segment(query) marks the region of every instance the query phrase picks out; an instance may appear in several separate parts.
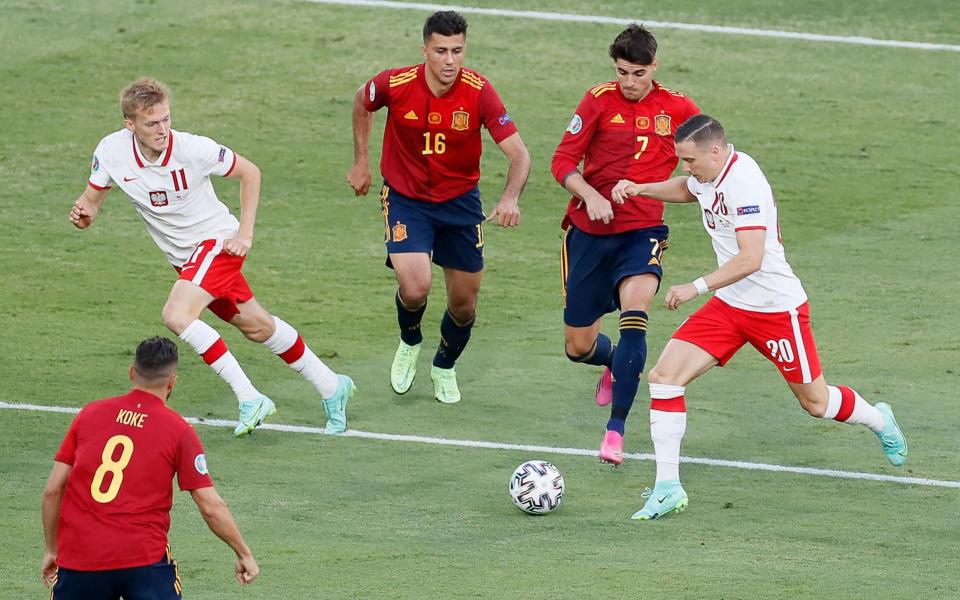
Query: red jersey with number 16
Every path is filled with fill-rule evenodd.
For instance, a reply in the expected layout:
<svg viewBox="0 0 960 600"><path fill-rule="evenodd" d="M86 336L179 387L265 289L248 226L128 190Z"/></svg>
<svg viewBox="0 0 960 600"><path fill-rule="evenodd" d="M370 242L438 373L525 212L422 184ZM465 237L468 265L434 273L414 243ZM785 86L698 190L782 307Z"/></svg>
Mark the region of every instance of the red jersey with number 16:
<svg viewBox="0 0 960 600"><path fill-rule="evenodd" d="M366 84L364 90L364 106L371 113L387 105L388 111L380 166L383 177L396 191L408 197L429 202L442 202L456 197L476 187L480 176L480 159L482 151L481 125L489 131L495 142L499 143L517 131L498 94L487 79L473 71L462 68L451 88L442 96L436 97L428 87L424 73L425 65L420 65L382 71Z"/></svg>
<svg viewBox="0 0 960 600"><path fill-rule="evenodd" d="M114 570L148 565L160 561L166 549L172 502L172 478L176 473L180 490L192 490L212 486L202 445L193 427L160 398L142 390L134 390L126 395L92 402L76 416L54 460L72 466L63 496L57 530L58 566L83 571Z"/></svg>
<svg viewBox="0 0 960 600"><path fill-rule="evenodd" d="M628 179L637 183L659 182L668 179L677 165L673 135L684 121L700 112L696 104L682 93L672 91L655 82L651 91L639 101L631 101L624 97L615 80L594 87L585 94L553 157L552 173L560 183L583 162L583 178L605 198L610 199L612 188L621 179ZM571 222L578 228L594 235L603 235L663 225L663 205L659 200L636 196L621 205L613 204L614 218L609 224L590 220L584 203L575 197L570 200L563 223L565 229Z"/></svg>

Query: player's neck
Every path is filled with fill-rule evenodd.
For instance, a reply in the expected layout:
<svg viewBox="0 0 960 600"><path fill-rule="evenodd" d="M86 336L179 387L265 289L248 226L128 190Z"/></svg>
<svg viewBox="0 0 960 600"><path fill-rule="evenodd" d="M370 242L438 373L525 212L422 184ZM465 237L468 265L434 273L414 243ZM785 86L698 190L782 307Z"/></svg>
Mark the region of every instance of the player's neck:
<svg viewBox="0 0 960 600"><path fill-rule="evenodd" d="M425 82L426 82L428 88L435 97L440 97L446 94L453 86L457 82L457 77L449 84L443 84L433 76L429 69L424 69ZM456 76L459 77L459 71Z"/></svg>
<svg viewBox="0 0 960 600"><path fill-rule="evenodd" d="M139 139L135 136L135 142L140 152L147 161L152 163L157 161L161 154L161 152L157 152L146 146L141 143Z"/></svg>
<svg viewBox="0 0 960 600"><path fill-rule="evenodd" d="M156 387L152 387L141 385L134 383L132 387L133 391L138 391L145 392L157 397L166 404L168 393L166 386Z"/></svg>

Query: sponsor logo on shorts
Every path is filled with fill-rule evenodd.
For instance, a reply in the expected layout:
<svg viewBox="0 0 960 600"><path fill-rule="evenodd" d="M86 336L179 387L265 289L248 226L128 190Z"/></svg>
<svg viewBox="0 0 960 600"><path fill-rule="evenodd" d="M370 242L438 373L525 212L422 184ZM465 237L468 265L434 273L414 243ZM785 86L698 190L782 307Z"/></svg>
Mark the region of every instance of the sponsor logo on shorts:
<svg viewBox="0 0 960 600"><path fill-rule="evenodd" d="M582 128L582 119L579 114L574 114L574 115L567 129L568 132L574 135L578 134Z"/></svg>
<svg viewBox="0 0 960 600"><path fill-rule="evenodd" d="M392 228L392 242L401 242L408 238L407 225L397 222Z"/></svg>
<svg viewBox="0 0 960 600"><path fill-rule="evenodd" d="M457 131L466 131L469 127L469 113L464 111L454 111L452 115L452 121L451 128Z"/></svg>
<svg viewBox="0 0 960 600"><path fill-rule="evenodd" d="M160 207L167 206L169 203L166 191L152 191L148 193L151 205L155 207Z"/></svg>
<svg viewBox="0 0 960 600"><path fill-rule="evenodd" d="M208 475L208 470L207 463L205 458L205 454L200 454L196 455L194 463L195 468L199 474L204 475Z"/></svg>
<svg viewBox="0 0 960 600"><path fill-rule="evenodd" d="M741 215L758 214L760 213L760 207L757 205L753 205L751 206L747 206L737 207L737 215Z"/></svg>
<svg viewBox="0 0 960 600"><path fill-rule="evenodd" d="M661 114L655 117L655 134L665 136L671 134L671 115Z"/></svg>

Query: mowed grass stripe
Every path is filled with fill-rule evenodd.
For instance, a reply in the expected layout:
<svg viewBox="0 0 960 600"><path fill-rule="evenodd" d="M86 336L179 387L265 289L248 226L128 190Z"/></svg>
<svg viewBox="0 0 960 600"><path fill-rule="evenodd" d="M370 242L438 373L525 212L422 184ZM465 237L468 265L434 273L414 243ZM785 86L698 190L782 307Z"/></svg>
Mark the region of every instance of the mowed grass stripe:
<svg viewBox="0 0 960 600"><path fill-rule="evenodd" d="M806 41L890 47L934 51L947 51L960 52L960 45L941 44L881 39L859 36L844 36L727 26L659 21L643 19L644 25L654 28L682 30L724 34L801 40ZM380 8L421 10L435 11L440 10L452 10L465 14L474 14L572 22L625 25L639 20L607 16L519 10L475 7L429 3L402 2L389 0L306 0L313 3L371 7Z"/></svg>
<svg viewBox="0 0 960 600"><path fill-rule="evenodd" d="M681 461L688 464L697 464L751 470L788 473L827 477L960 489L960 481L898 476L807 467L800 467L763 463L694 457L681 457ZM469 440L461 440L432 437L349 430L341 436L368 439L460 447L531 452L532 453L596 457L597 450ZM76 414L80 410L76 408L0 402L0 409ZM307 426L269 423L260 425L259 429L283 432L327 435L322 428ZM185 417L188 422L205 426L231 428L235 427L236 421L213 419L202 419L195 417ZM655 461L655 455L643 453L624 453L624 458L647 461Z"/></svg>

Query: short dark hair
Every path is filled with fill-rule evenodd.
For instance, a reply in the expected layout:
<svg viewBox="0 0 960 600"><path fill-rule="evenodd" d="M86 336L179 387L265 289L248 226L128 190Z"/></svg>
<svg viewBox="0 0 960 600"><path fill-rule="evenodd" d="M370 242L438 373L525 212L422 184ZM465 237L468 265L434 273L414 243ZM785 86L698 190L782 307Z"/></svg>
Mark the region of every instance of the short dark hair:
<svg viewBox="0 0 960 600"><path fill-rule="evenodd" d="M154 336L143 341L138 345L133 366L138 376L148 381L154 381L168 377L176 372L178 361L178 348L170 339L160 336Z"/></svg>
<svg viewBox="0 0 960 600"><path fill-rule="evenodd" d="M467 22L461 15L454 11L439 11L432 14L426 21L423 28L423 39L425 43L434 33L447 37L460 34L466 36L467 28Z"/></svg>
<svg viewBox="0 0 960 600"><path fill-rule="evenodd" d="M687 141L692 141L699 146L709 142L717 142L721 144L726 143L726 138L724 129L720 123L716 119L705 114L698 114L689 118L678 127L675 133L675 142L679 143Z"/></svg>
<svg viewBox="0 0 960 600"><path fill-rule="evenodd" d="M655 61L658 44L652 33L638 23L632 23L618 35L609 48L609 56L616 61L621 59L637 65L650 65Z"/></svg>

